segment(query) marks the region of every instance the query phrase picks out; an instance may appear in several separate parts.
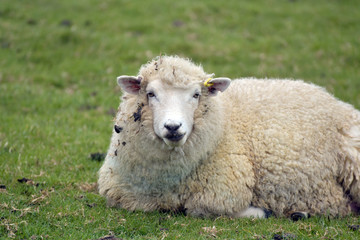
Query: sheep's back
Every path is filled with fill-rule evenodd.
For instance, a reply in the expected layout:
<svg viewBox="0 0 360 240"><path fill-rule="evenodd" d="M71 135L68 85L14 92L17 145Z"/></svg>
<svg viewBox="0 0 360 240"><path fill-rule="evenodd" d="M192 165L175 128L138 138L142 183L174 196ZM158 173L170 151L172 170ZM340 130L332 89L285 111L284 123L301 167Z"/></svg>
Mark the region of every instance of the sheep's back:
<svg viewBox="0 0 360 240"><path fill-rule="evenodd" d="M325 197L341 190L340 186L335 189L330 189L325 186L333 186L340 171L339 163L343 157L340 149L341 135L339 131L348 124L352 116L353 108L349 105L339 101L320 87L300 81L282 80L271 80L241 79L232 81L231 87L220 98L225 99L232 99L231 104L227 104L228 121L230 125L232 139L236 139L240 145L245 145L246 152L238 154L247 156L253 165L256 181L254 192L253 203L273 210L277 212L288 212L292 210L287 203L293 201L295 210L307 209L313 198L321 196ZM318 206L310 206L316 211L320 211ZM298 200L299 193L304 199Z"/></svg>

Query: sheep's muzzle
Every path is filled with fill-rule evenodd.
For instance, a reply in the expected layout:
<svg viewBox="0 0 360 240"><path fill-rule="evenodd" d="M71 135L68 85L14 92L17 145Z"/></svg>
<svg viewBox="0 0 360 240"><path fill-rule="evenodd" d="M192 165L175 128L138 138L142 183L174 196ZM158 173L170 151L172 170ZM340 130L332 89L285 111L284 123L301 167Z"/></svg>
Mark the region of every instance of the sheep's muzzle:
<svg viewBox="0 0 360 240"><path fill-rule="evenodd" d="M174 133L169 133L164 137L170 141L175 142L181 141L180 140L185 136L185 134L181 134L176 132Z"/></svg>

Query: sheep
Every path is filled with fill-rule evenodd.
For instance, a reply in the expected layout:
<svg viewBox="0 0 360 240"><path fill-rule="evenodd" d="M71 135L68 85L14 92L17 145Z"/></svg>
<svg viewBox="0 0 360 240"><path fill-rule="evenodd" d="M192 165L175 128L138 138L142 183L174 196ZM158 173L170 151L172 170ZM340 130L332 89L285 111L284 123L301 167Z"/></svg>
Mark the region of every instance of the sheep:
<svg viewBox="0 0 360 240"><path fill-rule="evenodd" d="M360 112L352 106L337 99L320 87L300 80L243 78L234 80L222 77L214 79L214 74L207 74L200 65L176 56L159 56L140 68L138 76L120 76L117 80L124 93L117 115L109 149L104 163L99 171L98 185L100 194L106 197L109 206L122 208L132 211L136 210L151 211L162 210L185 213L192 216L203 217L226 216L231 218L246 217L267 217L270 210L275 217L287 217L304 212L311 215L344 216L352 213L352 206L360 203Z"/></svg>

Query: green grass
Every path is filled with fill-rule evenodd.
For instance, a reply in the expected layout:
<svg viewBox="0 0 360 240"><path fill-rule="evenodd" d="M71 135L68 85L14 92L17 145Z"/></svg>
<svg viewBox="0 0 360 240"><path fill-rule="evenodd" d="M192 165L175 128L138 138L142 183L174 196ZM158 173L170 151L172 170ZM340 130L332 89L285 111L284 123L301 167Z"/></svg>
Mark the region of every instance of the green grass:
<svg viewBox="0 0 360 240"><path fill-rule="evenodd" d="M294 223L287 219L254 220L250 219L201 219L163 213L130 213L120 209L107 208L104 199L97 194L94 185L101 162L90 160L89 155L96 152L106 152L112 129L112 115L119 102L120 90L116 85L115 77L122 74L135 75L140 65L162 53L191 57L195 62L202 63L206 71L233 78L247 76L302 79L324 86L337 97L360 108L360 2L356 0L280 1L270 0L248 1L193 1L189 0L175 1L156 0L152 1L78 0L47 1L43 0L2 0L0 4L0 184L7 188L0 191L0 239L96 239L109 235L127 239L238 239L271 239L276 234L287 234L287 238L308 239L360 239L360 231L349 229L348 225L360 225L360 219L356 217L329 220L325 216ZM17 182L23 177L31 179L28 183Z"/></svg>

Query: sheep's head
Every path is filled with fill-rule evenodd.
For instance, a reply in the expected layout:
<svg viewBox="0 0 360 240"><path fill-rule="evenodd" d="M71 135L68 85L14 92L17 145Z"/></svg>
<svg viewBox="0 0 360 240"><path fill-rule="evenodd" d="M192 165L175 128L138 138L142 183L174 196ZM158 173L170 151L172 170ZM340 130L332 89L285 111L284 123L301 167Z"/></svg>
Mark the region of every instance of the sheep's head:
<svg viewBox="0 0 360 240"><path fill-rule="evenodd" d="M168 145L174 147L183 145L191 134L194 127L194 113L198 107L201 98L217 96L218 91L223 91L230 85L230 79L226 78L200 79L195 78L188 80L194 76L186 76L180 73L177 77L174 72L172 77L165 77L158 74L151 74L145 78L141 75L137 76L122 76L118 77L118 83L124 92L137 95L146 95L147 103L149 108L152 112L153 120L153 129L156 135ZM155 73L161 70L157 64L156 66ZM169 79L182 77L185 79Z"/></svg>

